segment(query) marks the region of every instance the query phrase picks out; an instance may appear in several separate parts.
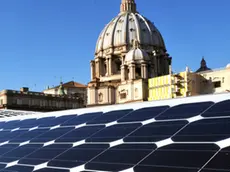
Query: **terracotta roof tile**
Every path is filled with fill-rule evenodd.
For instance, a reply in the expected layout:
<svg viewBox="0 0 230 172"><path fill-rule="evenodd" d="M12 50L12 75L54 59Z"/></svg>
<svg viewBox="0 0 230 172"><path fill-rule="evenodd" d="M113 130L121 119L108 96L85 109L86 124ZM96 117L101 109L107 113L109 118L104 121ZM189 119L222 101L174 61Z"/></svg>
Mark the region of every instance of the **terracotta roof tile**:
<svg viewBox="0 0 230 172"><path fill-rule="evenodd" d="M71 81L70 82L64 83L63 86L65 88L87 88L87 86L83 84L77 82ZM60 86L59 84L58 86L51 88L50 88L47 90L52 89L59 88Z"/></svg>

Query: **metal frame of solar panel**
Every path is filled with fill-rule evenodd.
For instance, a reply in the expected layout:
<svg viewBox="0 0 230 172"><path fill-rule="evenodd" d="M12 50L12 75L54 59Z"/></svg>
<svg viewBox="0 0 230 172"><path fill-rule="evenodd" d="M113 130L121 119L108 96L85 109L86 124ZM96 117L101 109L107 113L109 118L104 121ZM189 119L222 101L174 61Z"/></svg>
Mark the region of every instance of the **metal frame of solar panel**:
<svg viewBox="0 0 230 172"><path fill-rule="evenodd" d="M119 105L72 110L6 118L0 120L0 172L30 172L34 171L41 172L104 172L108 171L135 172L218 172L230 171L230 94L218 94L216 95L210 95L179 99Z"/></svg>

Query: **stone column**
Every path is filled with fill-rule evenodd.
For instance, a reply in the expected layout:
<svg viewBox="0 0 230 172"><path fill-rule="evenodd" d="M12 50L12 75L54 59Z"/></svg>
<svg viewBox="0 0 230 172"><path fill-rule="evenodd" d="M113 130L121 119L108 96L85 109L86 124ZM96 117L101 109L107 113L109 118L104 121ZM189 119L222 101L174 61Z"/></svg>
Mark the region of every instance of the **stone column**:
<svg viewBox="0 0 230 172"><path fill-rule="evenodd" d="M130 71L130 80L132 80L136 79L136 76L135 71L136 73L135 68L135 63L131 63L129 67Z"/></svg>
<svg viewBox="0 0 230 172"><path fill-rule="evenodd" d="M126 79L126 67L127 66L123 65L121 67L121 81L125 81Z"/></svg>
<svg viewBox="0 0 230 172"><path fill-rule="evenodd" d="M95 59L96 71L95 70L96 76L98 79L100 76L100 68L99 59L97 59L99 58Z"/></svg>
<svg viewBox="0 0 230 172"><path fill-rule="evenodd" d="M91 80L92 82L95 78L95 61L92 60L90 63L91 67Z"/></svg>
<svg viewBox="0 0 230 172"><path fill-rule="evenodd" d="M122 55L121 60L122 58L122 65L126 64L125 63L125 55Z"/></svg>
<svg viewBox="0 0 230 172"><path fill-rule="evenodd" d="M105 74L106 72L105 76L108 76L109 74L109 58L106 57L106 69Z"/></svg>
<svg viewBox="0 0 230 172"><path fill-rule="evenodd" d="M106 57L107 63L108 64L107 67L107 72L109 76L112 75L112 56L110 55Z"/></svg>
<svg viewBox="0 0 230 172"><path fill-rule="evenodd" d="M141 72L142 70L141 76L143 79L147 79L148 78L148 74L147 65L146 63L142 63L141 66Z"/></svg>

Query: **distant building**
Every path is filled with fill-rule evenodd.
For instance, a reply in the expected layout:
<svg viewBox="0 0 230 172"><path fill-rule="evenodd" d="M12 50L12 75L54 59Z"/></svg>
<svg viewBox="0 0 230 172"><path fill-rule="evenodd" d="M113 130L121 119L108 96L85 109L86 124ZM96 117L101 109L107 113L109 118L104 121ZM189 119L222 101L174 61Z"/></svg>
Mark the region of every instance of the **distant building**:
<svg viewBox="0 0 230 172"><path fill-rule="evenodd" d="M201 78L200 83L200 94L209 94L216 93L229 92L230 88L230 65L229 63L226 67L218 69L215 69L204 71L197 73L200 77Z"/></svg>
<svg viewBox="0 0 230 172"><path fill-rule="evenodd" d="M201 62L201 67L194 73L189 71L188 69L184 72L178 74L174 74L157 77L149 79L149 96L148 100L150 101L154 100L158 100L174 98L185 97L206 94L213 94L217 93L230 92L230 64L225 67L227 68L217 69L213 70L207 67L204 57Z"/></svg>
<svg viewBox="0 0 230 172"><path fill-rule="evenodd" d="M178 74L174 74L158 77L154 77L156 78L149 79L149 96L148 101L157 100L168 99L182 97L187 97L192 95L196 95L200 94L196 91L199 90L198 85L196 81L197 78L196 73L191 73L187 70L184 72L182 72Z"/></svg>
<svg viewBox="0 0 230 172"><path fill-rule="evenodd" d="M45 94L60 95L64 95L78 97L82 98L84 101L84 105L86 105L87 101L87 86L77 82L72 81L65 83L61 83L61 84L55 87L51 88L49 88L43 91Z"/></svg>
<svg viewBox="0 0 230 172"><path fill-rule="evenodd" d="M6 90L0 91L0 109L6 109L21 110L43 112L63 110L70 109L75 109L85 107L86 101L86 86L82 85L82 84L71 81L72 82L65 83L53 88L48 89L43 92L34 92L29 90L29 88L24 87L19 90L21 91L13 90Z"/></svg>

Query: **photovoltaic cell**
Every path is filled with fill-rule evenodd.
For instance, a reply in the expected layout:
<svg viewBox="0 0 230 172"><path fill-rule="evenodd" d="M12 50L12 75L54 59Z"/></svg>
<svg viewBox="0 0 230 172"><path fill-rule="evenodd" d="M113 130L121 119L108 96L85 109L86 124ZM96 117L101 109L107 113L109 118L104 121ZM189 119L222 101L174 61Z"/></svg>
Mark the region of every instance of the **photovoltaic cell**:
<svg viewBox="0 0 230 172"><path fill-rule="evenodd" d="M214 170L208 169L210 170L204 169L199 172L226 172L226 170Z"/></svg>
<svg viewBox="0 0 230 172"><path fill-rule="evenodd" d="M84 164L86 162L80 161L78 161L74 160L76 161L64 160L51 160L50 162L49 160L48 166L52 167L56 167L69 168L73 168ZM69 156L68 157L72 155L71 153L67 155Z"/></svg>
<svg viewBox="0 0 230 172"><path fill-rule="evenodd" d="M143 126L136 131L134 132L124 139L125 142L155 142L167 139L169 138L178 131L185 126L185 125L189 123L186 121L173 121L169 122L156 122L146 125Z"/></svg>
<svg viewBox="0 0 230 172"><path fill-rule="evenodd" d="M177 119L185 119L190 118L196 116L200 114L206 110L214 104L213 102L202 102L204 103L199 103L183 104L176 106L173 107L169 109L165 112L156 118L156 120L160 120Z"/></svg>
<svg viewBox="0 0 230 172"><path fill-rule="evenodd" d="M230 138L230 118L222 118L218 119L206 119L198 121L195 122L190 124L185 128L182 130L172 138L174 141L191 142L216 142L222 140L226 140L224 139Z"/></svg>
<svg viewBox="0 0 230 172"><path fill-rule="evenodd" d="M219 152L205 167L204 170L216 170L229 171L230 167L230 147L226 148L220 151Z"/></svg>
<svg viewBox="0 0 230 172"><path fill-rule="evenodd" d="M185 171L188 169L199 170L216 152L219 149L218 146L211 144L172 144L158 149L139 164L143 166L147 166L160 167L158 166L164 167L168 167L181 169L183 167Z"/></svg>
<svg viewBox="0 0 230 172"><path fill-rule="evenodd" d="M39 147L40 149L42 145L24 145L26 146L17 147L17 148L10 151L9 152L2 155L1 154L1 158L15 158L15 160L18 160L26 156L39 149Z"/></svg>
<svg viewBox="0 0 230 172"><path fill-rule="evenodd" d="M10 142L19 143L23 143L23 142L32 140L34 138L38 137L43 134L49 131L49 129L35 129L35 130L23 132L23 133L11 139Z"/></svg>
<svg viewBox="0 0 230 172"><path fill-rule="evenodd" d="M17 125L18 122L19 124L20 120L13 120L15 121L10 121L6 122L0 126L1 129L12 129L16 128L15 125Z"/></svg>
<svg viewBox="0 0 230 172"><path fill-rule="evenodd" d="M95 119L96 118L100 117L100 116L104 114L102 112L98 112L96 113L90 113L78 116L77 116L74 118L65 122L66 123L61 124L61 126L75 126L86 123Z"/></svg>
<svg viewBox="0 0 230 172"><path fill-rule="evenodd" d="M58 142L70 142L72 143L86 139L92 135L105 128L106 127L102 125L100 126L89 126L83 127L73 130L70 132L64 135L55 141Z"/></svg>
<svg viewBox="0 0 230 172"><path fill-rule="evenodd" d="M118 119L118 123L121 122L135 122L148 120L154 118L164 111L170 107L168 106L161 106L159 107L152 107L144 108L134 111L130 113L126 116L122 118L119 121Z"/></svg>
<svg viewBox="0 0 230 172"><path fill-rule="evenodd" d="M32 172L34 168L34 167L23 166L19 165L21 166L17 165L15 166L13 166L5 169L6 172ZM0 172L2 172L1 170Z"/></svg>
<svg viewBox="0 0 230 172"><path fill-rule="evenodd" d="M34 166L42 164L47 162L47 160L45 159L35 159L37 158L33 159L27 158L23 158L19 160L19 164L30 165L34 165Z"/></svg>
<svg viewBox="0 0 230 172"><path fill-rule="evenodd" d="M105 152L96 158L91 161L90 163L86 164L86 168L88 169L106 171L121 171L130 168L140 161L146 156L153 151L156 147L155 145L139 145L131 144L129 145L120 145L109 149Z"/></svg>
<svg viewBox="0 0 230 172"><path fill-rule="evenodd" d="M13 123L8 126L9 125L6 126L5 124L4 128L5 130L9 129L22 128L28 128L33 127L36 120L37 119L27 119L29 120L24 120L16 122Z"/></svg>
<svg viewBox="0 0 230 172"><path fill-rule="evenodd" d="M225 100L227 101L224 101L217 103L211 108L208 110L203 114L201 115L204 117L211 117L230 116L230 100Z"/></svg>
<svg viewBox="0 0 230 172"><path fill-rule="evenodd" d="M71 168L84 164L92 159L96 156L104 151L109 148L109 146L108 144L100 145L94 145L86 144L84 145L72 148L67 151L54 159L54 160L49 163L49 165L58 165L60 164L65 165L61 167L71 167Z"/></svg>
<svg viewBox="0 0 230 172"><path fill-rule="evenodd" d="M68 133L72 131L73 129L74 131L74 127L69 127L67 128L59 128L51 130L48 131L41 135L40 135L37 137L31 140L31 142L48 142L54 140L55 140Z"/></svg>
<svg viewBox="0 0 230 172"><path fill-rule="evenodd" d="M124 137L132 132L141 126L143 124L139 123L141 124L122 124L114 125L110 127L108 127L91 136L91 137L86 140L88 142L110 142L118 140L124 138Z"/></svg>
<svg viewBox="0 0 230 172"><path fill-rule="evenodd" d="M86 123L89 124L104 124L112 122L118 120L123 117L127 115L134 110L129 109L127 110L122 110L109 112L102 115L89 122Z"/></svg>
<svg viewBox="0 0 230 172"><path fill-rule="evenodd" d="M40 164L45 163L56 157L60 154L61 154L67 150L65 148L61 149L53 148L51 144L50 146L40 148L33 152L29 155L25 156L22 160L23 162L23 159L27 159L27 163L30 159L33 160L37 160L40 162L36 165ZM26 164L27 164L25 160L24 162Z"/></svg>
<svg viewBox="0 0 230 172"><path fill-rule="evenodd" d="M158 166L149 166L139 165L135 167L134 170L136 172L196 172L199 170L195 169L191 169L180 167L182 168L177 167L179 168L172 167Z"/></svg>
<svg viewBox="0 0 230 172"><path fill-rule="evenodd" d="M51 119L40 124L39 127L50 127L63 124L64 123L70 120L75 119L73 118L77 116L75 115L69 115L67 116L63 116L57 117L53 119Z"/></svg>
<svg viewBox="0 0 230 172"><path fill-rule="evenodd" d="M8 141L15 138L16 137L17 137L27 132L29 130L18 130L16 131L1 131L0 134L0 142L3 142Z"/></svg>
<svg viewBox="0 0 230 172"><path fill-rule="evenodd" d="M18 147L20 145L14 144L8 144L0 146L0 156L1 156L10 151Z"/></svg>
<svg viewBox="0 0 230 172"><path fill-rule="evenodd" d="M69 172L69 170L57 169L49 168L45 168L43 169L38 170L35 172Z"/></svg>

